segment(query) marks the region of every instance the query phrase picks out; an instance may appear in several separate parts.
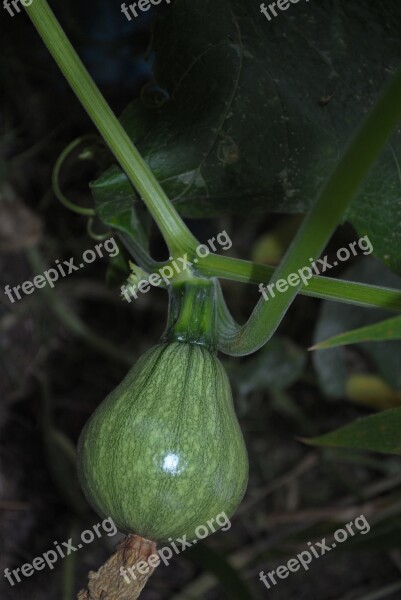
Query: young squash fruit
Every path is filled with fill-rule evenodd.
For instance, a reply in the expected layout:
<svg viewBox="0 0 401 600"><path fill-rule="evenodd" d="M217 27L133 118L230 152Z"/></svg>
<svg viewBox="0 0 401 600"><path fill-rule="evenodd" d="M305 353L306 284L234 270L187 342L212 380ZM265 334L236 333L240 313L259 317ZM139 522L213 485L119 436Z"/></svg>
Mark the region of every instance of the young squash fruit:
<svg viewBox="0 0 401 600"><path fill-rule="evenodd" d="M233 406L230 384L222 364L206 345L177 341L156 345L143 355L121 383L100 405L86 424L79 441L79 474L82 487L89 502L102 517L111 517L120 530L134 533L157 542L186 535L188 540L195 540L195 529L224 511L229 518L240 502L246 489L248 474L247 453Z"/></svg>

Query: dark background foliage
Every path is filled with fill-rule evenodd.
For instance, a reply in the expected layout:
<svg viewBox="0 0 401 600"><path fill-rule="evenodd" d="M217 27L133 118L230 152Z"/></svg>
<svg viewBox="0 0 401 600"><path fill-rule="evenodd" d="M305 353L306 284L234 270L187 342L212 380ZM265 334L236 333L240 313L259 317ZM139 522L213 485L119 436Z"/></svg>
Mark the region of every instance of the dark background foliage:
<svg viewBox="0 0 401 600"><path fill-rule="evenodd" d="M292 15L268 26L254 2L254 27L240 2L208 2L209 21L194 11L194 27L184 27L179 3L169 11L161 7L150 52L152 12L130 23L121 14L119 1L60 1L52 5L76 48L115 111L119 114L151 82L153 65L160 85L168 90L185 64L177 64L177 52L196 52L196 46L223 33L227 41L212 58L214 69L197 70L175 100L183 115L180 121L167 103L156 111L137 99L125 113L127 127L138 133L140 146L162 180L176 170L169 182L171 196L181 193L176 184L197 168L204 146L205 118L212 128L236 67L235 50L224 55L233 43L231 10L244 21L249 53L259 53L236 99L230 124L221 134L206 172L211 194L200 199L191 191L176 202L201 241L226 228L233 242L232 255L274 264L283 254L314 191L400 57L399 31L401 11L396 2L381 4L360 1L351 3L323 2L313 8L294 4ZM222 573L210 580L217 563L208 548L229 559L255 598L322 600L399 599L401 522L399 516L401 469L399 458L308 448L298 438L318 435L378 410L401 404L399 345L354 346L318 354L313 362L306 350L314 341L387 315L298 296L272 343L258 354L239 361L225 360L234 388L236 408L249 451L251 468L248 492L229 532L214 533L198 556L184 553L169 566L158 569L143 593L144 600L247 597L226 589L234 575ZM0 570L18 567L70 537L97 522L97 516L81 504L68 444L75 446L81 428L93 410L125 374L129 361L157 342L167 317L165 292L156 289L128 305L119 297L119 286L127 273L127 253L121 246L122 261L99 260L59 282L49 296L38 291L13 304L0 294ZM3 89L0 187L0 284L16 286L59 260L78 257L95 243L87 233L87 221L57 203L51 188L51 170L61 151L75 138L94 129L44 47L25 14L10 16L2 9L2 51L0 59ZM376 238L379 258L399 273L399 221L393 215L400 196L391 148L353 208L351 223L342 225L328 247L329 256L368 230ZM76 591L85 585L87 572L104 562L116 541L105 536L74 555L73 569L61 560L53 570L40 571L13 588L0 576L0 597L6 599L68 599L68 588ZM309 571L295 573L268 592L259 581L259 570L269 571L353 518L353 510L367 515L372 531L314 562ZM82 163L76 155L66 164L62 178L63 190L79 204L92 206L89 182L100 176L110 156ZM400 279L377 259L359 257L334 275L400 288ZM256 289L227 282L223 285L230 306L238 320L246 319L259 295ZM291 147L279 152L283 131L273 118L285 118L283 107L291 111L286 129L311 153L301 152L297 165L290 165ZM332 48L333 15L337 15L348 46L336 48L333 87L326 59ZM120 358L111 358L89 337L85 326L119 349ZM165 257L164 243L154 230L150 239L154 256ZM258 78L265 59L278 74ZM386 188L382 207L370 200ZM334 92L333 101L323 108L318 101ZM283 104L263 106L267 95ZM287 193L294 186L303 190L298 196ZM269 30L271 50L263 50ZM295 184L288 176L303 172ZM301 35L306 51L297 50ZM249 194L249 180L258 185ZM399 134L392 141L396 154ZM369 393L375 384L380 393Z"/></svg>

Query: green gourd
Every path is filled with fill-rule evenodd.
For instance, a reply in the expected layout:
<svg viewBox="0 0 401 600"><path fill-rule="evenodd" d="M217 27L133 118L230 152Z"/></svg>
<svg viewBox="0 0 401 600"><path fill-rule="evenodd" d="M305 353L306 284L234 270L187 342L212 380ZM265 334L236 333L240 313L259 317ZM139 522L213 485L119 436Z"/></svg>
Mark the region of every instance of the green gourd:
<svg viewBox="0 0 401 600"><path fill-rule="evenodd" d="M99 406L87 423L80 437L78 457L80 482L88 500L101 517L111 517L120 530L134 533L155 541L161 541L186 535L188 540L196 539L195 529L224 512L229 517L235 511L245 492L248 475L248 463L246 449L233 406L230 384L221 362L206 345L183 341L167 341L148 350L131 369L123 380Z"/></svg>

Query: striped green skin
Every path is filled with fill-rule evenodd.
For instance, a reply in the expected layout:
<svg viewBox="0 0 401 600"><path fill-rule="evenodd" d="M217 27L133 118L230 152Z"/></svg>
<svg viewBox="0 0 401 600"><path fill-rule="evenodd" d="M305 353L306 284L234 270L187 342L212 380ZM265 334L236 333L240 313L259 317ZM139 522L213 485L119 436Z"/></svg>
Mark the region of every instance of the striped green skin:
<svg viewBox="0 0 401 600"><path fill-rule="evenodd" d="M157 542L186 535L188 540L195 540L195 529L224 512L228 517L235 511L245 492L248 476L248 461L245 445L233 407L230 385L223 367L218 359L204 347L199 345L175 342L156 346L143 355L121 383L100 405L86 424L79 441L79 474L82 487L89 502L102 517L111 517L120 530L134 533Z"/></svg>

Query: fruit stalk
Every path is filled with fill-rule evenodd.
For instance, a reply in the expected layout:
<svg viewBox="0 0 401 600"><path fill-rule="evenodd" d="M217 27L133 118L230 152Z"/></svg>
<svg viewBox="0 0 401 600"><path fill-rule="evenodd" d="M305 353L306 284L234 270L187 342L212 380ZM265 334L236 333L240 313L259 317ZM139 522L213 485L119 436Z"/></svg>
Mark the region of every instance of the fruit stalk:
<svg viewBox="0 0 401 600"><path fill-rule="evenodd" d="M163 342L179 342L200 344L206 346L210 351L215 352L217 347L216 326L217 322L216 311L216 295L215 280L195 278L188 281L173 283L169 289L169 308L167 326L162 338Z"/></svg>

